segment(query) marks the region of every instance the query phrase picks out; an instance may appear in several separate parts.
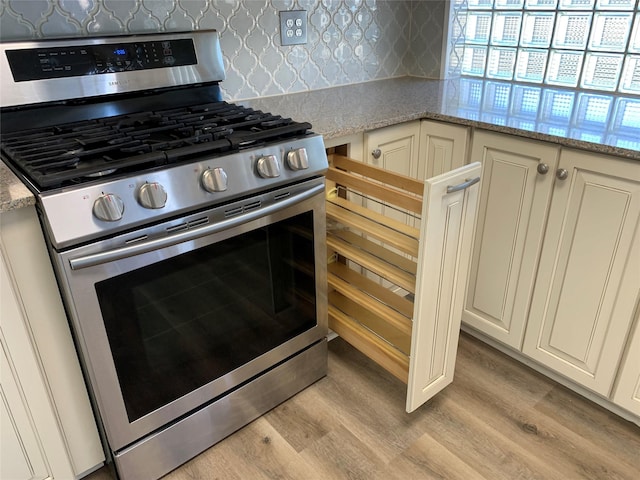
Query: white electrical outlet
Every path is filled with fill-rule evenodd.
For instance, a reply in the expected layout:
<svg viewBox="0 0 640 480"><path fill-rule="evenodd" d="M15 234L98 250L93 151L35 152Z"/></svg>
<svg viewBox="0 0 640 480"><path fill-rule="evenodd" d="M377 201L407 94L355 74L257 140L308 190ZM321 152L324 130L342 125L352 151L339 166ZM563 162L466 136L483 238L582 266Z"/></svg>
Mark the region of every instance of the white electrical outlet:
<svg viewBox="0 0 640 480"><path fill-rule="evenodd" d="M306 10L295 10L293 11L279 11L280 21L281 44L284 46L290 45L307 44L307 14Z"/></svg>

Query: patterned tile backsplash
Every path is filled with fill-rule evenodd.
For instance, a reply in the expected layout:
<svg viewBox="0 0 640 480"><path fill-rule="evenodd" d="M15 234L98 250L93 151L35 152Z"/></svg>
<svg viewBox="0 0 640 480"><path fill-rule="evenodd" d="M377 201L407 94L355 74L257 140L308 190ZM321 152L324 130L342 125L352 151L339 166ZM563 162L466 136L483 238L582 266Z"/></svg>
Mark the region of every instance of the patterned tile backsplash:
<svg viewBox="0 0 640 480"><path fill-rule="evenodd" d="M304 91L410 74L433 78L439 78L445 4L443 0L122 0L0 0L0 41L126 33L215 29L219 31L227 76L222 85L225 98L232 101L265 96ZM308 28L308 44L285 47L280 45L279 10L307 10Z"/></svg>

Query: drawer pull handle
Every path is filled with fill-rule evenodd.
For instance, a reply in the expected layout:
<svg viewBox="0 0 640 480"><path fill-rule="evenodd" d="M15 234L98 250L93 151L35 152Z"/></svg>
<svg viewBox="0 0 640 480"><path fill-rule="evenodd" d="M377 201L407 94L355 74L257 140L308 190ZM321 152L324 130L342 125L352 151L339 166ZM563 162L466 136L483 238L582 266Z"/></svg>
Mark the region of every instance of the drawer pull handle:
<svg viewBox="0 0 640 480"><path fill-rule="evenodd" d="M446 189L447 194L463 190L479 182L480 181L480 177L476 177L471 179L466 179L465 182L459 184L454 186L447 186L447 191Z"/></svg>
<svg viewBox="0 0 640 480"><path fill-rule="evenodd" d="M568 171L565 169L561 168L556 171L556 177L560 180L566 180L568 177Z"/></svg>
<svg viewBox="0 0 640 480"><path fill-rule="evenodd" d="M540 163L537 167L537 172L542 175L543 175L547 174L549 170L549 166L548 165L544 163Z"/></svg>
<svg viewBox="0 0 640 480"><path fill-rule="evenodd" d="M380 158L382 153L381 150L376 148L376 149L373 150L371 154L375 160Z"/></svg>

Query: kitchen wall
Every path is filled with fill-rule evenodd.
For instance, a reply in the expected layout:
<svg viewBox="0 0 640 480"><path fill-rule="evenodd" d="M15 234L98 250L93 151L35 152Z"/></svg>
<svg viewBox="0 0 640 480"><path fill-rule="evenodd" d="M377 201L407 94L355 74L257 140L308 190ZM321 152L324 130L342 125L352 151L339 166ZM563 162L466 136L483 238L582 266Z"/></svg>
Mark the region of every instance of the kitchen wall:
<svg viewBox="0 0 640 480"><path fill-rule="evenodd" d="M202 0L0 0L0 41L108 34L213 29L219 30L227 77L223 85L225 99L234 100L302 91L411 74L431 78L439 78L445 0ZM308 12L308 44L283 48L280 44L278 11L303 9Z"/></svg>

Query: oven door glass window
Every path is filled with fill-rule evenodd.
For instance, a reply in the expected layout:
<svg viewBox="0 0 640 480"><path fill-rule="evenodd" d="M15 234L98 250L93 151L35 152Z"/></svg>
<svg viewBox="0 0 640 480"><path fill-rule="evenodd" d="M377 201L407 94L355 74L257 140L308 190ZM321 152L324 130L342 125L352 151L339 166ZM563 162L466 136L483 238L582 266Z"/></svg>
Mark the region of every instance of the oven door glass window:
<svg viewBox="0 0 640 480"><path fill-rule="evenodd" d="M308 212L100 282L95 286L128 416L131 422L240 367L316 325L313 229L313 212Z"/></svg>

